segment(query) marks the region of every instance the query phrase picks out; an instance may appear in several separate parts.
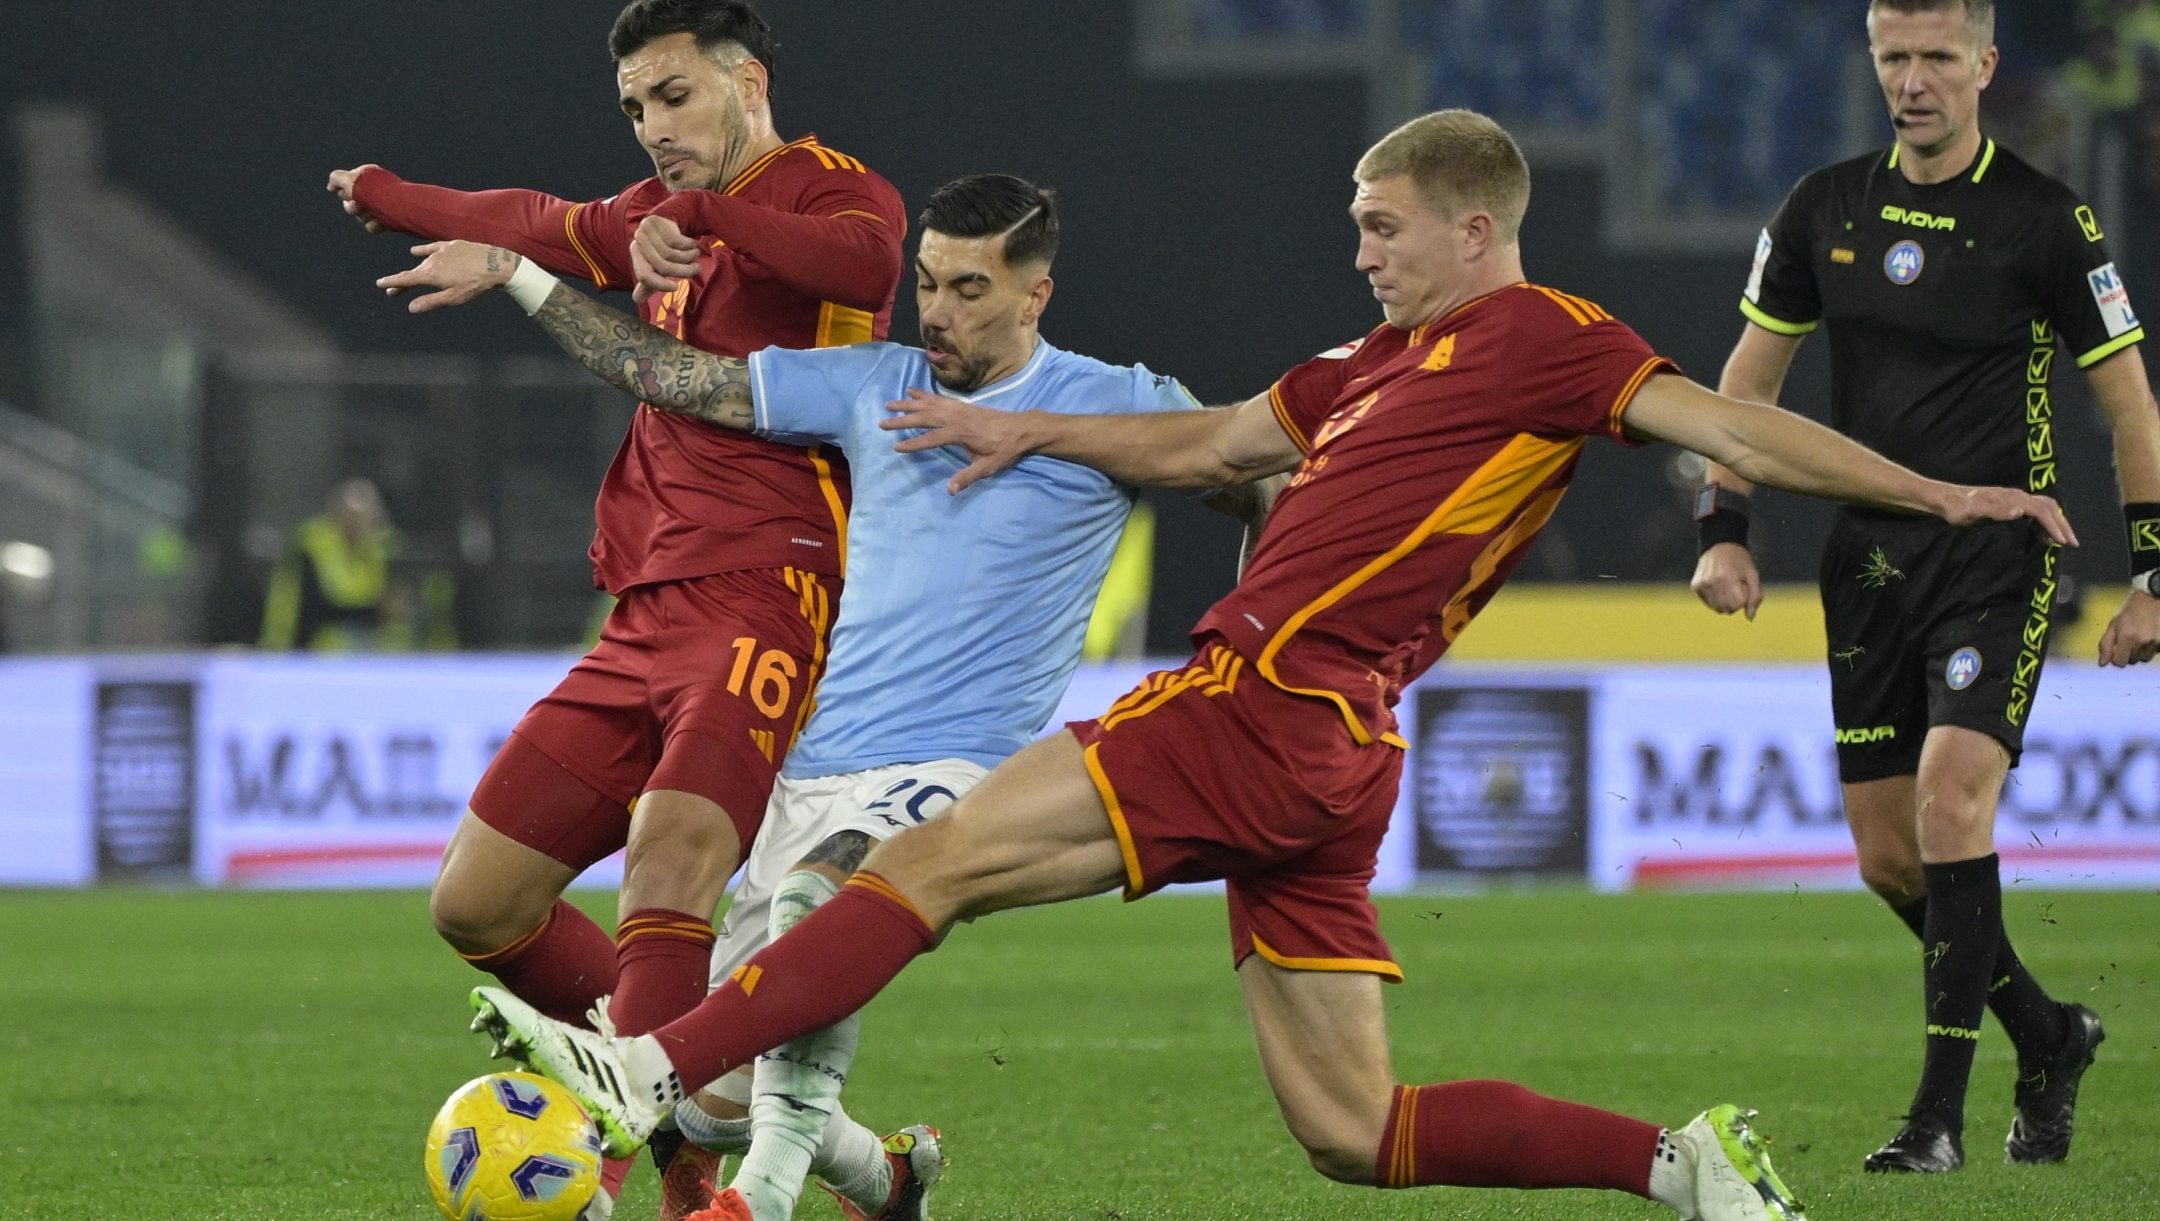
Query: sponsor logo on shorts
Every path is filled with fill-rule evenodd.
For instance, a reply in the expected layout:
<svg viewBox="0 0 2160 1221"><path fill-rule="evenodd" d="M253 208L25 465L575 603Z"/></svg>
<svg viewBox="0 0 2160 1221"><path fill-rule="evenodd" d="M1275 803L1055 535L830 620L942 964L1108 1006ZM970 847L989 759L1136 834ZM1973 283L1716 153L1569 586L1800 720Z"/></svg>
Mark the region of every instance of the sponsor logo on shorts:
<svg viewBox="0 0 2160 1221"><path fill-rule="evenodd" d="M1885 274L1893 283L1902 286L1911 284L1919 278L1924 268L1925 258L1924 250L1916 241L1906 240L1895 244L1885 256L1884 265Z"/></svg>
<svg viewBox="0 0 2160 1221"><path fill-rule="evenodd" d="M1965 647L1957 650L1950 658L1945 671L1945 682L1952 691L1962 691L1970 687L1980 674L1982 667L1982 659L1978 649Z"/></svg>
<svg viewBox="0 0 2160 1221"><path fill-rule="evenodd" d="M1896 734L1894 726L1885 725L1865 728L1841 729L1836 730L1835 739L1837 745L1861 745L1884 741L1895 740Z"/></svg>

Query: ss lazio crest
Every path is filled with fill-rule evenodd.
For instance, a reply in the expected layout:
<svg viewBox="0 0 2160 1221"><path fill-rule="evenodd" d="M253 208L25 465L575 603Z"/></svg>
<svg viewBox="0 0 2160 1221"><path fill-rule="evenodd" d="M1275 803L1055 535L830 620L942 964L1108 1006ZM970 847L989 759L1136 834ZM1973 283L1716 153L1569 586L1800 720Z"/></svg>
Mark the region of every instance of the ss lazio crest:
<svg viewBox="0 0 2160 1221"><path fill-rule="evenodd" d="M1916 241L1906 240L1895 244L1885 256L1884 265L1885 274L1894 283L1901 286L1909 285L1919 278L1925 266L1925 256L1923 248Z"/></svg>

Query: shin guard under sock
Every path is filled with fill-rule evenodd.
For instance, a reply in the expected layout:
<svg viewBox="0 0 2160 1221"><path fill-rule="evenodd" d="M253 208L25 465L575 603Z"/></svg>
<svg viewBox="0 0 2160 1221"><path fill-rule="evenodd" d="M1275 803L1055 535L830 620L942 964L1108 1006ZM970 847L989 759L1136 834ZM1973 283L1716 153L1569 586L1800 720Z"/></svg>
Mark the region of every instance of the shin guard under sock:
<svg viewBox="0 0 2160 1221"><path fill-rule="evenodd" d="M934 947L936 934L906 898L876 874L860 870L840 893L747 963L689 1013L653 1032L684 1090L692 1091L792 1039L834 1024L864 1006L914 958Z"/></svg>
<svg viewBox="0 0 2160 1221"><path fill-rule="evenodd" d="M2002 940L1999 859L1992 854L1972 860L1923 865L1929 891L1922 952L1926 1023L1926 1049L1921 1079L1910 1114L1931 1116L1961 1133L1966 1091L1993 969Z"/></svg>
<svg viewBox="0 0 2160 1221"><path fill-rule="evenodd" d="M2005 931L1991 973L1988 1004L2018 1052L2021 1063L2053 1056L2066 1039L2067 1031L2060 1006L2035 979L2020 960ZM1924 939L1927 899L1925 895L1893 911L1911 928L1915 936Z"/></svg>
<svg viewBox="0 0 2160 1221"><path fill-rule="evenodd" d="M695 1008L708 991L711 952L716 936L711 922L683 912L647 907L630 913L617 925L618 981L608 1012L620 1036L645 1034Z"/></svg>
<svg viewBox="0 0 2160 1221"><path fill-rule="evenodd" d="M473 966L494 975L508 991L549 1017L580 1027L589 1027L587 1013L597 999L614 992L617 982L617 957L615 945L591 918L568 902L559 898L537 929L500 950L485 955L459 955Z"/></svg>
<svg viewBox="0 0 2160 1221"><path fill-rule="evenodd" d="M1376 1185L1391 1188L1431 1185L1526 1188L1606 1188L1649 1198L1649 1175L1663 1128L1606 1111L1541 1096L1520 1086L1500 1081L1464 1081L1418 1087L1397 1086L1377 1160Z"/></svg>

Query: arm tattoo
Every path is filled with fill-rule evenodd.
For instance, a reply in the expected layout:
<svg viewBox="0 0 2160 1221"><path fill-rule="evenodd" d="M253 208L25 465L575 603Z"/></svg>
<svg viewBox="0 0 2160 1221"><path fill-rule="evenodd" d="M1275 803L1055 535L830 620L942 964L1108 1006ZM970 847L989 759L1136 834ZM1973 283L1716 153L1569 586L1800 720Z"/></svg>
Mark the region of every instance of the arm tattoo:
<svg viewBox="0 0 2160 1221"><path fill-rule="evenodd" d="M745 432L756 426L747 360L700 351L649 324L565 286L557 286L533 317L563 350L605 380L655 408Z"/></svg>

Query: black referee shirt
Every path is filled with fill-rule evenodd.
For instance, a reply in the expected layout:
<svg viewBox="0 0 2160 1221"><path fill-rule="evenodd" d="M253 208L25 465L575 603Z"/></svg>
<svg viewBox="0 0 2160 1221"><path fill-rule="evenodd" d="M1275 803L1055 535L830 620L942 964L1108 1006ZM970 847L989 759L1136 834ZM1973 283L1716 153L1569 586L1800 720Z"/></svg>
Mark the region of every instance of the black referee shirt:
<svg viewBox="0 0 2160 1221"><path fill-rule="evenodd" d="M2145 338L2092 212L2070 189L1989 140L1971 171L1945 182L1915 186L1899 171L1897 146L1816 171L1799 181L1762 237L1741 308L1748 319L1776 333L1798 336L1827 323L1831 342L1833 428L1926 476L1963 484L2020 486L2041 493L2057 483L2050 380L2059 338L2082 369Z"/></svg>

